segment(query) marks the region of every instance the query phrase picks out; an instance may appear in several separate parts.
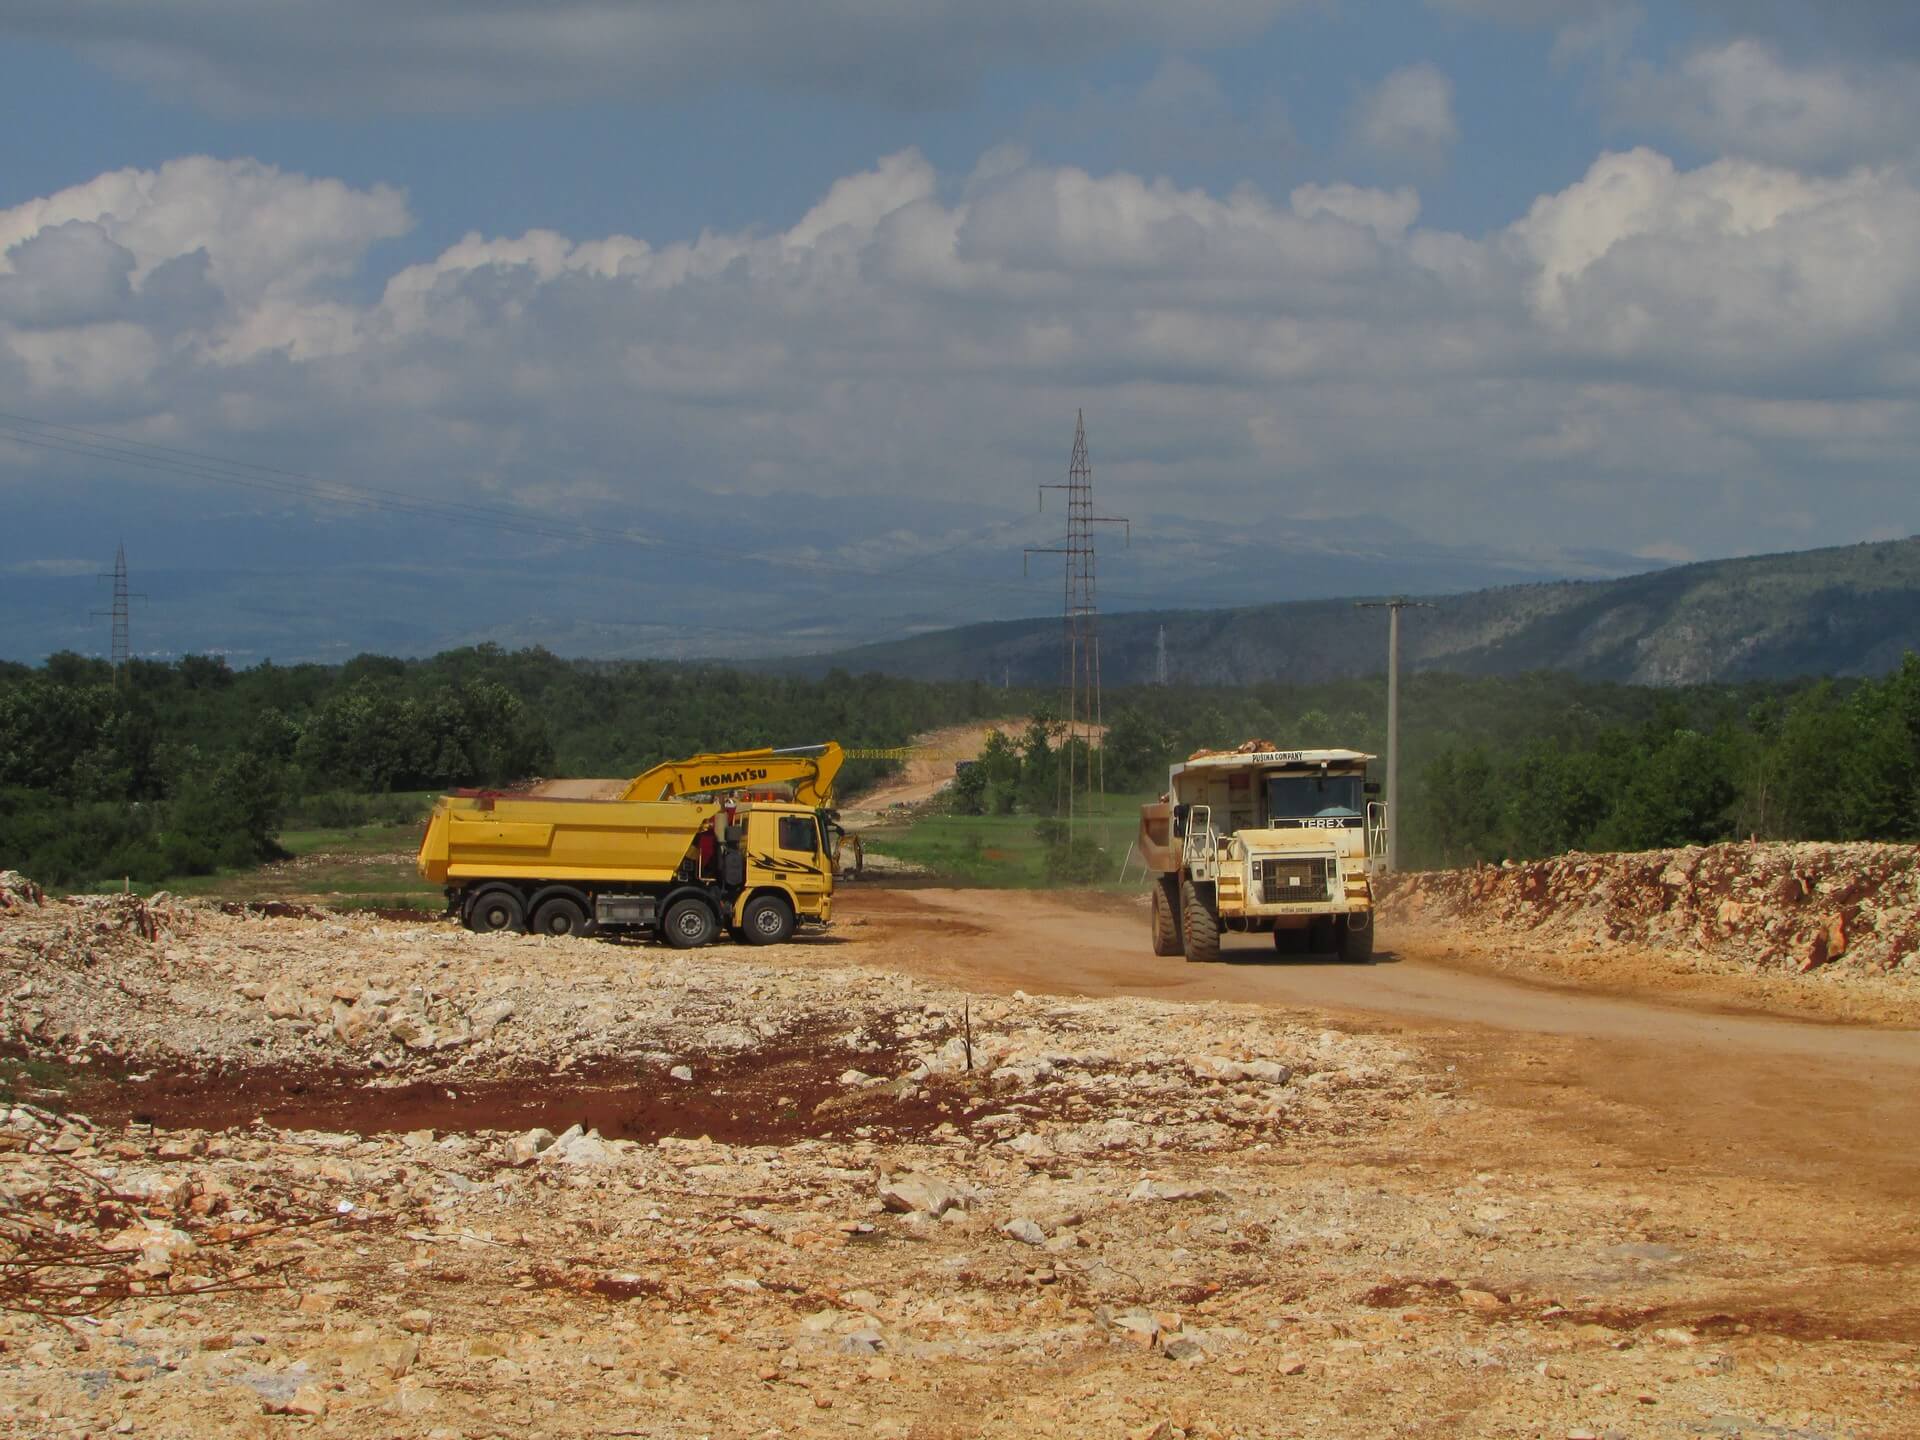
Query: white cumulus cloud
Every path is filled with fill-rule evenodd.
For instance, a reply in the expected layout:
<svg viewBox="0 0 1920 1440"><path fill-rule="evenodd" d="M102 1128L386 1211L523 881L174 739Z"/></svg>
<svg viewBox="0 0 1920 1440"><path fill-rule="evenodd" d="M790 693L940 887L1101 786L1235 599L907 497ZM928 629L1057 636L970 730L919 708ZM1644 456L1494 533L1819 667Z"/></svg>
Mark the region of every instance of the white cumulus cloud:
<svg viewBox="0 0 1920 1440"><path fill-rule="evenodd" d="M1772 45L1756 38L1741 38L1694 51L1672 69L1642 62L1627 69L1618 84L1613 104L1620 120L1664 125L1712 152L1800 167L1834 167L1913 156L1920 151L1920 61L1896 59L1838 59L1792 64Z"/></svg>
<svg viewBox="0 0 1920 1440"><path fill-rule="evenodd" d="M1380 154L1431 164L1445 159L1460 138L1460 127L1454 111L1454 90L1450 78L1431 62L1423 62L1394 71L1361 101L1355 120L1355 134L1361 143Z"/></svg>
<svg viewBox="0 0 1920 1440"><path fill-rule="evenodd" d="M132 258L134 288L167 260L205 253L213 280L235 302L307 292L319 282L348 276L372 243L406 233L412 224L402 192L384 185L357 191L337 180L308 178L253 161L221 161L198 155L169 162L154 170L123 169L0 213L0 274L11 268L6 254L21 240L68 221L91 226Z"/></svg>
<svg viewBox="0 0 1920 1440"><path fill-rule="evenodd" d="M1689 169L1649 149L1613 154L1494 234L1466 235L1422 224L1419 193L1329 182L1278 197L1050 165L1001 149L964 176L944 177L912 150L840 178L789 228L666 236L472 235L392 274L370 272L375 243L411 223L399 194L208 158L113 174L0 214L0 378L40 415L430 496L498 498L635 523L668 496L1019 497L1077 405L1099 416L1102 495L1145 513L1177 497L1246 515L1379 512L1444 538L1718 548L1804 539L1775 532L1819 477L1822 521L1843 535L1882 523L1920 432L1920 194L1898 168L1825 175L1737 159ZM52 487L61 459L0 449L0 478Z"/></svg>
<svg viewBox="0 0 1920 1440"><path fill-rule="evenodd" d="M1861 169L1833 179L1728 159L1685 173L1665 157L1645 149L1602 157L1579 184L1540 200L1509 234L1532 263L1531 307L1536 318L1569 349L1647 361L1678 359L1710 366L1703 379L1767 373L1813 380L1805 368L1814 355L1876 371L1911 350L1910 327L1920 312L1920 257L1911 240L1920 230L1920 192L1896 173Z"/></svg>

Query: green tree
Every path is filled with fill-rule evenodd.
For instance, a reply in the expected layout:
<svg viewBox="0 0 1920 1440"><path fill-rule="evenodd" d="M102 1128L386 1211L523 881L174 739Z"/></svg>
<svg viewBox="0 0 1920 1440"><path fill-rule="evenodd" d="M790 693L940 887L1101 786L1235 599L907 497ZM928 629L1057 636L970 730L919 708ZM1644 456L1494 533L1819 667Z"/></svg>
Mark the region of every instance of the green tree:
<svg viewBox="0 0 1920 1440"><path fill-rule="evenodd" d="M1060 762L1053 743L1064 728L1049 712L1037 712L1023 733L1019 748L1021 767L1018 796L1021 808L1031 814L1045 816L1056 814L1059 807L1060 779Z"/></svg>
<svg viewBox="0 0 1920 1440"><path fill-rule="evenodd" d="M1846 838L1912 840L1920 831L1916 805L1920 803L1920 659L1909 653L1900 669L1880 683L1864 685L1852 700L1853 744L1838 757L1840 828Z"/></svg>
<svg viewBox="0 0 1920 1440"><path fill-rule="evenodd" d="M1599 830L1599 839L1610 849L1640 850L1725 840L1730 830L1729 809L1738 793L1726 747L1696 730L1680 729L1650 753L1643 751L1612 811Z"/></svg>
<svg viewBox="0 0 1920 1440"><path fill-rule="evenodd" d="M1110 788L1121 790L1150 785L1157 789L1164 785L1166 771L1174 751L1173 737L1166 729L1136 706L1127 706L1120 709L1103 737L1102 754L1107 784Z"/></svg>
<svg viewBox="0 0 1920 1440"><path fill-rule="evenodd" d="M1842 839L1848 830L1840 759L1852 750L1857 740L1856 711L1838 702L1832 683L1823 681L1795 698L1788 706L1771 754L1780 818L1779 834L1797 839L1826 840Z"/></svg>
<svg viewBox="0 0 1920 1440"><path fill-rule="evenodd" d="M1008 735L996 728L989 732L981 753L978 768L984 772L986 805L991 814L1012 814L1019 802L1022 768L1021 754Z"/></svg>
<svg viewBox="0 0 1920 1440"><path fill-rule="evenodd" d="M1444 751L1425 768L1419 787L1420 839L1443 867L1487 859L1498 852L1502 799L1491 760L1482 748Z"/></svg>
<svg viewBox="0 0 1920 1440"><path fill-rule="evenodd" d="M1525 748L1501 787L1506 792L1504 833L1511 853L1523 857L1539 857L1592 846L1595 832L1608 813L1612 793L1607 786L1611 768L1604 750L1567 752L1545 740Z"/></svg>
<svg viewBox="0 0 1920 1440"><path fill-rule="evenodd" d="M950 812L960 815L976 816L985 814L988 790L988 778L985 766L976 761L962 763L948 792Z"/></svg>

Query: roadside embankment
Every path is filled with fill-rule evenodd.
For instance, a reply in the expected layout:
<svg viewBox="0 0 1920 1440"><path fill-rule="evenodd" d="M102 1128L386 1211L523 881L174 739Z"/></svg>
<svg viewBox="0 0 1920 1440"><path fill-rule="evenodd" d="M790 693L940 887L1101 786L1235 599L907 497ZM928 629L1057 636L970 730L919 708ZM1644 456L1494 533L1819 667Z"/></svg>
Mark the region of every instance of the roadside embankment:
<svg viewBox="0 0 1920 1440"><path fill-rule="evenodd" d="M1656 953L1684 967L1906 998L1920 997L1920 847L1887 844L1743 843L1624 854L1570 854L1541 861L1407 874L1390 881L1383 900L1383 921L1403 931L1462 929L1554 954L1562 969L1581 958L1590 972L1596 956Z"/></svg>

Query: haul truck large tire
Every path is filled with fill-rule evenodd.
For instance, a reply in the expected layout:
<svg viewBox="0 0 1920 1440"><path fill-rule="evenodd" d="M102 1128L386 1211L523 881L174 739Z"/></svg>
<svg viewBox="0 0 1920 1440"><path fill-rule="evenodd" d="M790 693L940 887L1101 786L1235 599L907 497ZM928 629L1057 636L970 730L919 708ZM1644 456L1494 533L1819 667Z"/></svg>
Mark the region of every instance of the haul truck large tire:
<svg viewBox="0 0 1920 1440"><path fill-rule="evenodd" d="M1374 944L1374 931L1370 916L1362 915L1357 917L1365 923L1359 928L1355 928L1351 918L1342 918L1339 925L1339 957L1347 963L1370 964L1373 958Z"/></svg>
<svg viewBox="0 0 1920 1440"><path fill-rule="evenodd" d="M1220 954L1218 918L1191 878L1183 876L1181 880L1181 928L1184 954L1190 963L1210 963L1218 961Z"/></svg>
<svg viewBox="0 0 1920 1440"><path fill-rule="evenodd" d="M1174 877L1169 875L1156 878L1151 899L1151 924L1152 950L1156 956L1171 957L1182 953L1178 891Z"/></svg>

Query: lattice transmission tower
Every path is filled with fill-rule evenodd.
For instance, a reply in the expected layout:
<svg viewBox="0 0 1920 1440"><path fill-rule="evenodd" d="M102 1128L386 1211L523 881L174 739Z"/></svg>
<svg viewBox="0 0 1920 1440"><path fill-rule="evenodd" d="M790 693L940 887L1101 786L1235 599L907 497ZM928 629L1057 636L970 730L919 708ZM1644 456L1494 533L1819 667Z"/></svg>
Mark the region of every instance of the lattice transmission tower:
<svg viewBox="0 0 1920 1440"><path fill-rule="evenodd" d="M1104 793L1104 769L1101 742L1103 731L1098 631L1096 526L1122 525L1130 546L1130 519L1094 514L1093 479L1082 411L1078 413L1067 482L1039 485L1040 508L1043 513L1046 490L1066 491L1068 527L1063 545L1027 548L1026 554L1059 554L1064 556L1064 670L1065 726L1059 782L1070 835L1081 808L1091 811L1094 798Z"/></svg>
<svg viewBox="0 0 1920 1440"><path fill-rule="evenodd" d="M130 603L132 599L146 597L130 593L128 572L124 542L117 547L114 569L110 576L103 571L98 578L112 580L113 588L111 610L91 612L92 617L111 616L111 659L117 685L123 681L130 656Z"/></svg>

